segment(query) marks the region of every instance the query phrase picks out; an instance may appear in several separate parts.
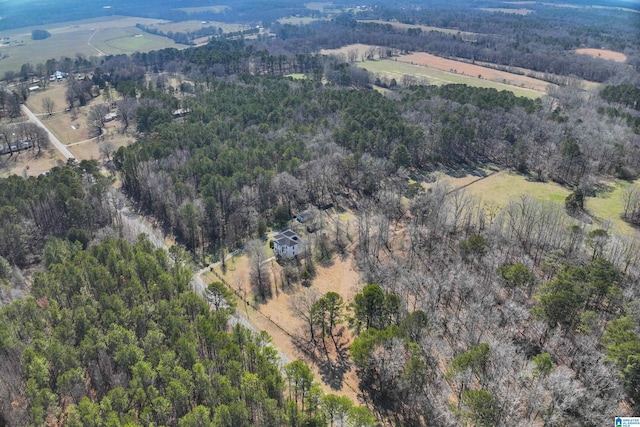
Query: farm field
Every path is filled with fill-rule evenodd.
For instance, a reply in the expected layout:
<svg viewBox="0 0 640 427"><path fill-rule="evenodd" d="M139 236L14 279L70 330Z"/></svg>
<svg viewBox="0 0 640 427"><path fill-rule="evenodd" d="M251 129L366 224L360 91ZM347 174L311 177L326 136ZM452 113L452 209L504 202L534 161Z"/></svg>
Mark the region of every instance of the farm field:
<svg viewBox="0 0 640 427"><path fill-rule="evenodd" d="M444 174L438 174L436 179L450 184L452 188L465 186L465 191L491 205L501 208L505 207L509 201L522 195L530 195L542 201L557 203L564 206L564 201L570 191L564 187L554 182L544 182L530 181L525 176L509 171L503 170L481 179L477 176L452 177ZM594 217L597 222L609 222L615 232L622 234L636 233L637 231L620 218L623 208L622 195L624 190L631 184L620 180L608 182L609 191L600 191L596 197L585 197L585 210ZM424 184L427 188L433 184Z"/></svg>
<svg viewBox="0 0 640 427"><path fill-rule="evenodd" d="M429 67L410 64L399 61L389 60L388 59L376 61L369 61L358 63L358 66L376 74L380 74L388 78L402 79L403 76L409 76L417 78L419 80L426 79L427 83L435 85L454 84L466 84L474 87L493 88L497 90L508 90L512 92L516 95L532 98L538 98L544 94L544 92L536 90L509 85L479 78L435 69Z"/></svg>
<svg viewBox="0 0 640 427"><path fill-rule="evenodd" d="M322 20L322 18L302 17L288 17L284 18L277 19L280 24L300 25L303 25L308 24L312 22Z"/></svg>
<svg viewBox="0 0 640 427"><path fill-rule="evenodd" d="M207 12L220 13L229 8L229 6L221 5L211 6L194 7L190 7L178 8L177 10L183 11L189 14L196 13Z"/></svg>
<svg viewBox="0 0 640 427"><path fill-rule="evenodd" d="M206 21L192 20L191 21L173 22L159 22L148 26L150 27L166 33L170 32L191 32L202 28L213 27L217 29L222 28L223 32L226 33L245 30L251 28L247 25L239 24L232 24L214 21Z"/></svg>
<svg viewBox="0 0 640 427"><path fill-rule="evenodd" d="M395 28L403 29L416 28L420 28L424 32L429 32L433 31L448 34L461 35L464 39L469 40L474 40L479 35L476 33L463 31L459 31L454 29L445 28L429 26L408 24L397 22L392 22L381 20L358 20L358 22L367 23L388 24Z"/></svg>
<svg viewBox="0 0 640 427"><path fill-rule="evenodd" d="M418 65L437 69L443 71L452 71L456 74L461 74L466 76L475 77L482 76L482 80L489 80L513 86L521 87L535 90L539 92L545 92L550 83L533 78L472 64L465 62L448 59L422 52L418 52L407 55L399 56L398 61L406 62Z"/></svg>
<svg viewBox="0 0 640 427"><path fill-rule="evenodd" d="M114 16L112 17L91 19L58 24L54 26L41 26L8 31L3 35L17 41L22 41L22 44L0 46L0 55L7 54L8 58L0 60L0 75L9 70L18 71L23 63L38 64L52 58L57 59L64 56L73 57L78 53L88 56L107 54L129 53L138 50L144 51L169 47L181 47L170 39L145 33L135 27L136 23L148 25L167 21L143 18ZM45 29L51 33L51 37L43 40L31 40L31 29Z"/></svg>
<svg viewBox="0 0 640 427"><path fill-rule="evenodd" d="M585 54L594 57L610 60L617 62L624 62L627 60L627 56L622 53L604 49L583 48L581 49L576 49L575 53L581 54Z"/></svg>

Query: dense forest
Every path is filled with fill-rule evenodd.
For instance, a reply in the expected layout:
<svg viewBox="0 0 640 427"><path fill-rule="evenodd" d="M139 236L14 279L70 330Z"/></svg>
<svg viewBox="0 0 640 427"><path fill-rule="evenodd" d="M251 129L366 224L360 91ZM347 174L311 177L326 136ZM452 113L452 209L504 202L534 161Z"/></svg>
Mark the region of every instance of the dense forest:
<svg viewBox="0 0 640 427"><path fill-rule="evenodd" d="M49 240L44 250L45 270L34 274L30 298L4 307L0 314L0 421L5 425L39 425L98 426L108 425L237 426L325 425L335 414L359 426L371 425L371 415L363 408L353 406L332 395L324 395L315 383L308 367L298 361L284 367L284 376L280 371L277 353L264 333L256 334L238 325L228 330L229 317L234 309L232 298L221 284L209 286L204 299L189 290L192 273L141 236L134 246L120 239L108 238L84 251L81 244L55 238ZM207 301L227 301L212 312Z"/></svg>
<svg viewBox="0 0 640 427"><path fill-rule="evenodd" d="M84 108L95 136L103 136L105 107L92 101L100 95L117 110L119 131L136 135L136 143L120 148L107 163L113 173L107 177L96 161L71 162L38 177L0 179L0 291L21 286L26 295L0 309L0 425L340 426L409 425L565 425L598 426L610 423L614 417L637 414L640 406L640 239L635 232L624 236L589 213L589 200L616 180L635 181L640 175L640 100L636 27L626 18L608 28L624 11L605 9L601 26L586 9L558 18L539 4L531 16L466 12L435 2L432 9L373 7L300 26L266 22L277 37L248 40L219 38L202 47L103 57L53 60L23 70L26 78L34 70L92 71L87 80L68 79L65 97L70 111ZM305 322L300 338L309 355L325 358L329 366L356 370L360 397L373 412L345 398L323 393L304 362L283 363L266 333L254 333L237 324L234 298L223 283L213 282L201 295L191 290L193 274L185 262L203 266L243 247L255 265L249 279L256 284L255 303L265 302L275 294L256 254L268 230L278 230L303 210L353 215L351 228L337 221L307 227L313 253L282 267L288 291L300 291L287 308ZM319 49L363 42L400 52L423 51L506 67L526 67L563 81L538 100L519 97L510 92L459 85L413 85L414 81L387 81L342 60L317 54ZM556 182L571 191L563 206L523 195L497 207L431 178L432 170L480 172L486 166L516 172L535 182ZM334 254L351 257L364 285L349 304L336 291L320 295L314 287L314 263L328 262ZM167 253L143 235L126 241L123 223L128 208L149 216L178 243ZM0 91L0 134L6 141L15 128L20 105L30 94L18 83L11 92ZM640 224L640 188L631 183L623 193L621 218L631 224ZM476 37L396 28L364 19L390 20L481 33ZM569 52L581 46L607 47L628 53L624 65ZM574 77L603 83L589 92L571 82ZM274 15L295 6L285 2L271 8ZM232 13L250 10L241 1Z"/></svg>

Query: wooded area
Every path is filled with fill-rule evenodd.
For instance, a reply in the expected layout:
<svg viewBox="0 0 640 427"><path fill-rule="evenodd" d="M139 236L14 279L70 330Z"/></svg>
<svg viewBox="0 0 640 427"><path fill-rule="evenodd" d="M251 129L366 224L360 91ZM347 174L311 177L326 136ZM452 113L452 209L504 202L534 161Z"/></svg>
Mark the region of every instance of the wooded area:
<svg viewBox="0 0 640 427"><path fill-rule="evenodd" d="M114 152L106 146L106 165L93 161L71 162L37 177L0 179L0 285L4 302L12 287L24 289L25 295L0 309L0 425L340 426L411 425L605 425L617 416L636 415L640 407L640 236L634 228L625 236L589 210L590 198L620 184L620 218L636 227L640 222L640 102L637 41L627 18L610 28L594 27L592 11L579 10L563 21L538 4L532 16L463 12L436 2L432 11L366 7L300 26L268 22L276 37L247 40L220 37L201 47L102 57L53 60L20 70L23 81L0 93L0 143L28 137L44 150L47 139L29 124L15 122L27 97L27 78L56 69L88 73L63 82L69 114L86 111L86 123L95 137L105 137L107 113L117 115L117 132L135 135L137 141ZM411 77L376 87L381 80L345 60L313 53L352 42L381 46L378 56L418 50L506 67L521 67L545 73L559 84L536 101L509 92L461 85L416 85ZM238 324L230 285L214 281L201 296L191 290L193 273L186 265L227 268L227 254L246 252L249 287L254 292L241 303L256 309L282 291L292 294L287 308L304 326L294 338L301 354L333 387L351 367L358 373L360 407L347 397L324 393L303 360L284 364L266 333L254 333ZM485 177L488 170L512 170L532 181L564 185L561 201L551 203L523 194L500 206L470 196L464 189L433 181L434 171ZM296 213L309 248L289 261L279 256L281 284L268 268L267 233L291 225ZM351 258L363 284L348 297L315 289L316 264L330 266L335 257ZM169 252L156 248L144 234L127 242L123 218L133 209L143 214L176 242ZM572 53L574 48L597 45L626 51L627 64ZM421 24L477 33L477 37L417 29ZM572 82L575 77L604 83L590 93ZM616 9L602 14L605 24L627 15ZM394 19L415 29L365 21Z"/></svg>

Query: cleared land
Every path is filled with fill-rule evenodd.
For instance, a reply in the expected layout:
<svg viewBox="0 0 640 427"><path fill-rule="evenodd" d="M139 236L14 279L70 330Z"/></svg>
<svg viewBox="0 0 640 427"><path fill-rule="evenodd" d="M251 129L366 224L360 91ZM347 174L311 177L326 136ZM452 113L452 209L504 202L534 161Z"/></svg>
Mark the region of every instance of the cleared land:
<svg viewBox="0 0 640 427"><path fill-rule="evenodd" d="M520 75L459 61L443 58L423 52L419 52L401 56L397 60L414 64L451 72L467 76L476 77L480 76L484 79L502 83L513 86L523 87L541 92L545 92L550 83L544 81L525 76Z"/></svg>
<svg viewBox="0 0 640 427"><path fill-rule="evenodd" d="M305 25L315 21L319 21L324 19L323 18L301 17L289 17L285 18L281 18L277 21L282 24L299 25Z"/></svg>
<svg viewBox="0 0 640 427"><path fill-rule="evenodd" d="M520 15L524 16L529 14L534 12L533 11L529 9L521 8L517 9L503 8L480 8L480 10L491 12L503 13Z"/></svg>
<svg viewBox="0 0 640 427"><path fill-rule="evenodd" d="M294 316L288 308L289 301L306 289L300 285L296 285L292 288L282 289L280 282L282 268L274 259L266 262L272 281L276 283L272 298L264 304L253 305L253 294L249 283L249 258L244 254L232 257L227 263L227 269L224 273L219 265L214 270L216 274L206 273L201 276L208 284L222 277L228 286L235 292L238 299L238 307L253 326L268 333L272 338L277 348L290 360L308 360L296 344L302 335L305 329L302 319ZM324 267L316 264L317 274L310 286L322 295L330 291L337 292L348 303L352 301L355 294L361 290L359 274L355 269L352 255L344 257L334 256L331 265ZM321 385L326 392L347 396L357 403L358 381L354 370L350 369L345 374L340 388L328 386L328 381L322 381ZM355 222L352 215L347 213L337 217L348 226ZM315 364L311 364L318 379L323 380L322 373ZM350 342L349 330L344 332L343 339ZM245 301L251 302L249 306ZM274 253L269 249L269 254Z"/></svg>
<svg viewBox="0 0 640 427"><path fill-rule="evenodd" d="M189 32L198 30L202 28L214 27L215 29L221 28L224 33L240 31L251 28L247 25L239 24L232 24L214 21L206 21L190 20L191 21L173 22L161 22L154 24L148 26L150 27L166 33L170 31L175 33L178 32Z"/></svg>
<svg viewBox="0 0 640 427"><path fill-rule="evenodd" d="M399 83L404 76L410 76L431 84L439 85L446 84L465 84L476 87L494 88L498 90L509 90L519 96L537 98L545 94L547 87L553 84L534 78L459 61L443 58L422 52L396 56L391 59L373 60L364 61L368 52L377 52L379 47L370 45L354 44L335 49L322 49L320 54L341 56L345 60L351 56L365 62L359 62L358 66L376 74L389 78L395 78Z"/></svg>
<svg viewBox="0 0 640 427"><path fill-rule="evenodd" d="M64 56L73 57L78 53L88 56L107 54L129 53L136 50L145 51L170 47L182 47L170 39L145 33L135 27L136 23L148 25L167 21L154 19L115 16L111 17L91 19L58 24L54 27L48 26L29 27L6 32L2 35L22 44L0 45L0 56L6 54L8 58L0 60L0 75L9 70L18 71L23 63L38 64L52 58L57 59ZM51 33L51 37L44 40L31 40L31 29L45 29Z"/></svg>
<svg viewBox="0 0 640 427"><path fill-rule="evenodd" d="M25 177L30 176L37 176L48 171L53 167L63 165L65 162L61 155L59 155L58 151L53 149L46 149L39 156L36 150L30 150L21 152L16 154L10 158L5 155L0 157L0 177L6 177L10 175L16 175Z"/></svg>
<svg viewBox="0 0 640 427"><path fill-rule="evenodd" d="M227 9L229 9L229 6L221 5L217 5L219 6L210 6L196 7L192 7L178 8L177 10L183 11L189 14L193 13L210 12L216 13L220 13Z"/></svg>
<svg viewBox="0 0 640 427"><path fill-rule="evenodd" d="M404 76L410 76L429 84L439 85L450 84L465 84L475 87L493 88L497 90L507 90L512 92L517 95L532 98L538 98L544 94L544 92L526 88L518 87L506 84L455 73L393 60L382 60L378 61L366 61L357 65L375 74L379 74L389 78L395 78L399 83Z"/></svg>
<svg viewBox="0 0 640 427"><path fill-rule="evenodd" d="M586 48L576 49L576 53L580 54L584 54L599 58L610 60L617 62L624 62L627 60L627 56L622 53L609 50L601 49Z"/></svg>
<svg viewBox="0 0 640 427"><path fill-rule="evenodd" d="M388 24L395 28L401 29L420 28L424 32L429 32L433 31L447 34L460 35L467 40L474 40L479 34L471 32L461 31L454 29L421 25L416 25L408 24L397 22L392 22L381 20L358 20L358 22L367 23Z"/></svg>
<svg viewBox="0 0 640 427"><path fill-rule="evenodd" d="M440 173L435 176L440 181L447 182L454 188L465 186L465 191L475 196L484 202L502 208L507 205L509 201L522 195L530 195L540 200L551 202L564 206L564 201L570 191L564 187L554 182L539 182L530 180L525 176L509 171L504 170L482 179L477 176L467 175L463 177L454 177ZM605 190L598 192L597 197L586 197L585 202L585 208L597 223L609 222L615 232L622 234L639 233L636 229L621 219L623 208L622 193L631 183L619 180L608 182ZM427 188L433 185L432 183L423 185Z"/></svg>

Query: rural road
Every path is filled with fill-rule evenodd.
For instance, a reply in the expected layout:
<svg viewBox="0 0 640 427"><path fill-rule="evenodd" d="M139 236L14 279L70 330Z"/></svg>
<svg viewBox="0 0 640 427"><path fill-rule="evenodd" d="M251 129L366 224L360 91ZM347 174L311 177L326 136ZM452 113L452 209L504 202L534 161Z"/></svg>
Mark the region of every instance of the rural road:
<svg viewBox="0 0 640 427"><path fill-rule="evenodd" d="M159 228L156 228L145 219L133 211L127 206L123 206L121 209L122 224L126 229L131 230L134 235L145 233L149 237L149 241L155 246L165 250L169 249L165 242L164 236ZM207 284L202 280L201 275L220 264L219 261L199 270L195 272L190 284L193 291L204 299L204 293L207 288ZM254 326L242 315L240 311L237 311L229 317L229 323L232 327L239 324L257 334L261 331ZM271 346L277 351L280 358L280 367L288 364L291 360L274 345ZM227 260L238 253L234 251L226 255Z"/></svg>
<svg viewBox="0 0 640 427"><path fill-rule="evenodd" d="M67 159L74 159L75 161L75 156L69 151L65 145L61 143L55 135L49 131L49 130L40 120L26 105L22 104L21 107L22 112L27 116L30 122L34 123L43 129L44 129L48 136L50 141L59 152Z"/></svg>

